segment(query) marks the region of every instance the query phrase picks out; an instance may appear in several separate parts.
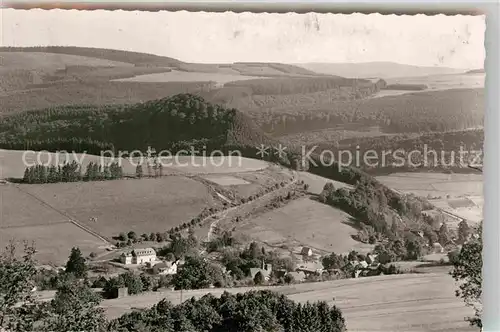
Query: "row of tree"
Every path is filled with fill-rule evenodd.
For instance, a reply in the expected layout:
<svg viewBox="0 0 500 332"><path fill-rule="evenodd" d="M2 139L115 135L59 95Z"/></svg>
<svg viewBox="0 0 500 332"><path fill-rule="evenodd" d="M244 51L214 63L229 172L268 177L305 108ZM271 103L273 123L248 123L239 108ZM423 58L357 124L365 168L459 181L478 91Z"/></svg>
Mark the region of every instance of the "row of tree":
<svg viewBox="0 0 500 332"><path fill-rule="evenodd" d="M22 183L33 184L51 183L64 182L91 181L112 180L123 178L123 169L118 162L113 162L108 165L103 165L92 162L89 163L84 174L82 174L82 165L73 160L71 163L67 162L62 165L55 166L38 165L31 166L26 168L22 179Z"/></svg>

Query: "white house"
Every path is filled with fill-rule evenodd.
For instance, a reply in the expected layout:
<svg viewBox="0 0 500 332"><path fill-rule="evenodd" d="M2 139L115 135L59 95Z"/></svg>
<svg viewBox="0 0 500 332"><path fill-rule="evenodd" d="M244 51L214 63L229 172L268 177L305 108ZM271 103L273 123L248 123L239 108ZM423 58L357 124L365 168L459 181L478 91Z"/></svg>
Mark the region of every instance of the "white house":
<svg viewBox="0 0 500 332"><path fill-rule="evenodd" d="M301 251L301 255L303 256L310 257L313 255L313 252L311 248L307 247L303 247Z"/></svg>
<svg viewBox="0 0 500 332"><path fill-rule="evenodd" d="M133 257L131 253L122 253L121 257L120 255L120 260L122 264L128 265L132 264L132 261Z"/></svg>
<svg viewBox="0 0 500 332"><path fill-rule="evenodd" d="M144 264L153 262L157 260L156 251L152 248L143 248L141 249L135 249L130 253L122 254L120 257L121 262L126 265L131 264Z"/></svg>
<svg viewBox="0 0 500 332"><path fill-rule="evenodd" d="M173 262L161 262L153 266L152 269L153 274L164 275L173 275L177 273L178 263L177 261Z"/></svg>
<svg viewBox="0 0 500 332"><path fill-rule="evenodd" d="M135 249L132 251L133 259L133 263L136 264L144 264L147 262L151 262L156 261L157 258L155 250L152 248L144 248L142 249Z"/></svg>

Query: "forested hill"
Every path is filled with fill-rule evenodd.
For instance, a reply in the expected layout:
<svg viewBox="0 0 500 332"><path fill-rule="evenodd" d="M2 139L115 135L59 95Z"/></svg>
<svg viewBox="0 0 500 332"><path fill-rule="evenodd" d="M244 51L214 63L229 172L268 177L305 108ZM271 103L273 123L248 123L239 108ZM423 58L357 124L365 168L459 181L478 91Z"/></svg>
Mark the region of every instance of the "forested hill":
<svg viewBox="0 0 500 332"><path fill-rule="evenodd" d="M179 94L171 97L130 105L112 105L100 106L88 105L59 107L25 112L5 117L0 125L0 148L11 149L24 149L57 151L62 150L95 153L99 154L103 149L111 149L117 151L132 151L137 149L144 151L149 146L159 150L167 149L173 153L193 146L197 149L205 147L206 151L231 147L248 148L263 144L272 144L270 139L246 116L233 109L207 103L203 98L190 94Z"/></svg>

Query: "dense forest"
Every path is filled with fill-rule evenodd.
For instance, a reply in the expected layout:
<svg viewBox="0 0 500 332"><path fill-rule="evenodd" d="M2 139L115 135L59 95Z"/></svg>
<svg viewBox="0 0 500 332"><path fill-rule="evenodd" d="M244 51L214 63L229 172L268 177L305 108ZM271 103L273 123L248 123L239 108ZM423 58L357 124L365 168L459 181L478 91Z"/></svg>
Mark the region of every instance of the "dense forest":
<svg viewBox="0 0 500 332"><path fill-rule="evenodd" d="M453 89L455 90L433 91L358 100L334 101L325 106L303 107L294 107L263 109L250 113L263 130L276 136L328 128L334 128L343 124L357 124L361 126L379 126L382 132L389 133L407 133L438 132L474 128L483 126L485 105L484 89Z"/></svg>
<svg viewBox="0 0 500 332"><path fill-rule="evenodd" d="M229 109L207 103L202 98L189 94L181 94L172 97L133 105L118 105L96 106L89 105L60 107L20 113L4 118L0 125L0 147L10 149L29 149L42 148L50 151L63 150L99 154L103 148L122 151L145 150L149 145L158 150L168 149L173 153L189 144L198 147L206 146L206 150L219 149L224 145L237 113L236 109Z"/></svg>
<svg viewBox="0 0 500 332"><path fill-rule="evenodd" d="M359 92L359 98L370 94L377 91L377 86L370 81L358 79L352 79L335 76L327 76L325 77L294 77L267 79L259 79L236 81L225 84L224 87L244 87L249 89L253 95L274 95L303 94L329 90L347 86Z"/></svg>
<svg viewBox="0 0 500 332"><path fill-rule="evenodd" d="M314 151L319 154L323 151L332 151L335 156L341 156L344 163L348 161L349 155L345 152L350 151L351 156L361 155L359 168L371 174L381 174L389 172L412 170L416 168L423 169L453 170L455 172L471 171L468 164L481 164L483 159L484 129L478 129L466 130L432 133L428 133L414 137L410 135L402 135L354 138L343 140L339 142L322 142L313 145L317 147ZM377 156L372 165L365 165L362 158L370 153Z"/></svg>

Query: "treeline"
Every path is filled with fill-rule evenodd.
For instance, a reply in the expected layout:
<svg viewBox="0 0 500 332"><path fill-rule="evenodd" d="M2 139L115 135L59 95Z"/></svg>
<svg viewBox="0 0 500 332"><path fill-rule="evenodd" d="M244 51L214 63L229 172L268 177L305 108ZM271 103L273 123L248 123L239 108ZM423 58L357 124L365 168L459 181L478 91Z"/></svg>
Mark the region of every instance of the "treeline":
<svg viewBox="0 0 500 332"><path fill-rule="evenodd" d="M385 87L385 90L402 90L419 91L424 90L428 88L427 85L423 84L405 84L401 83L399 84L390 84Z"/></svg>
<svg viewBox="0 0 500 332"><path fill-rule="evenodd" d="M484 89L451 89L451 90L423 92L351 101L334 101L325 106L313 106L309 107L291 106L281 111L274 110L254 112L252 116L265 132L278 136L320 129L334 128L342 124L357 124L365 126L379 126L383 132L392 133L407 133L440 132L473 128L483 126L485 110L485 100Z"/></svg>
<svg viewBox="0 0 500 332"><path fill-rule="evenodd" d="M329 90L347 86L352 88L360 93L360 98L364 95L368 95L378 90L377 86L368 80L344 78L342 77L289 77L285 78L263 79L255 79L225 83L224 87L242 87L249 88L253 95L277 95L310 93Z"/></svg>
<svg viewBox="0 0 500 332"><path fill-rule="evenodd" d="M80 164L73 160L71 163L68 162L61 166L62 165L55 166L35 165L26 168L22 179L22 183L31 184L38 184L64 182L91 181L112 180L123 178L123 170L117 161L104 166L93 162L90 162L87 166L85 173L82 173L82 168Z"/></svg>
<svg viewBox="0 0 500 332"><path fill-rule="evenodd" d="M340 310L334 306L330 306L325 302L298 304L281 295L268 291L253 291L235 295L225 292L218 298L210 294L204 296L197 300L193 298L180 305L174 306L166 300L161 301L150 309L126 314L110 323L109 331L157 331L159 327L163 331L224 332L284 331L308 331L341 332L346 330L345 320Z"/></svg>

